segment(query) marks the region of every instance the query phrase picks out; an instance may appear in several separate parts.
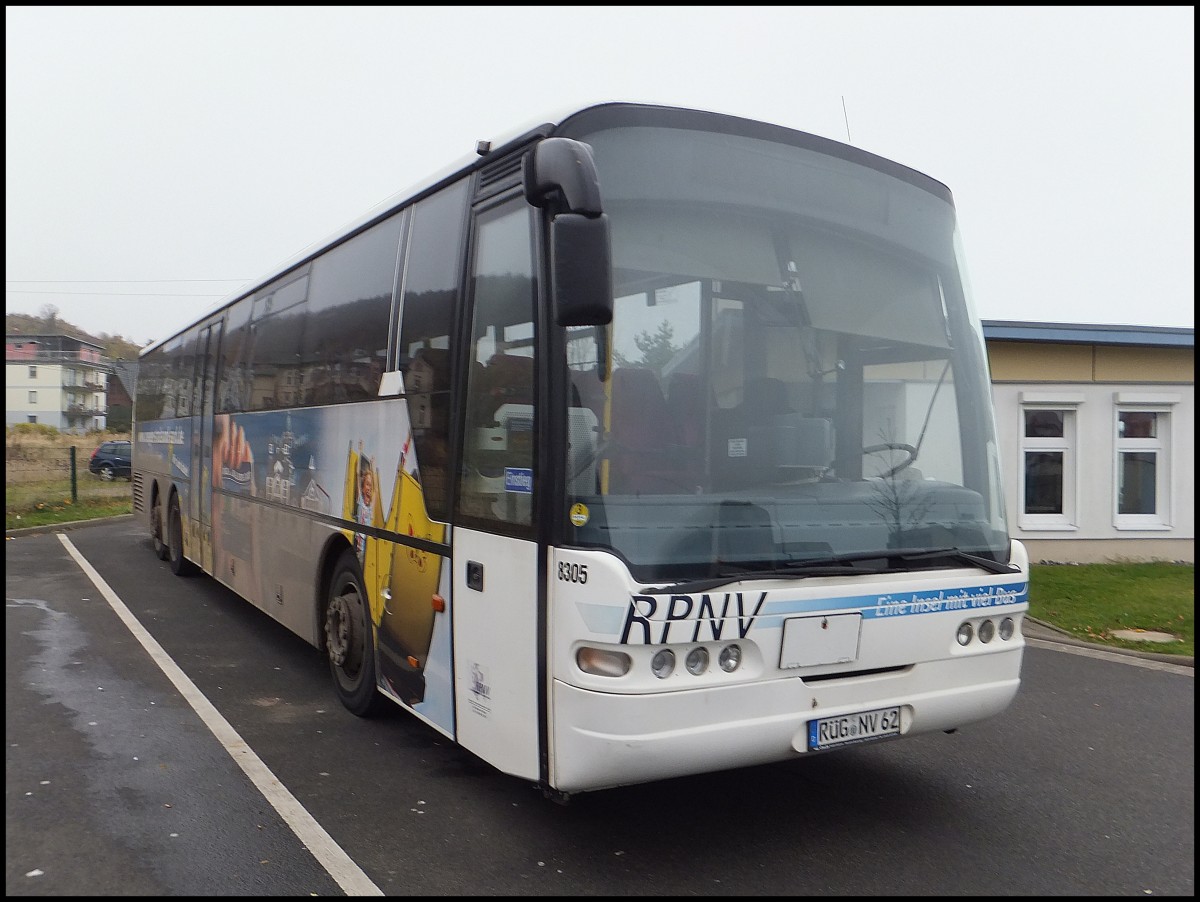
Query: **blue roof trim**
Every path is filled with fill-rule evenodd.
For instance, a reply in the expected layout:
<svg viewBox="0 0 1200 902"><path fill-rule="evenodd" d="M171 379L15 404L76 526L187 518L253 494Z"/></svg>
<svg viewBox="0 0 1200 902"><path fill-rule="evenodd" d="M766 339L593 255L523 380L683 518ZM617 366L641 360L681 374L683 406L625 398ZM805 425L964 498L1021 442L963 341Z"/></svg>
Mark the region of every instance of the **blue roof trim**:
<svg viewBox="0 0 1200 902"><path fill-rule="evenodd" d="M983 320L982 325L985 341L1022 341L1052 343L1079 343L1136 346L1194 348L1194 328L1120 325L1052 323Z"/></svg>

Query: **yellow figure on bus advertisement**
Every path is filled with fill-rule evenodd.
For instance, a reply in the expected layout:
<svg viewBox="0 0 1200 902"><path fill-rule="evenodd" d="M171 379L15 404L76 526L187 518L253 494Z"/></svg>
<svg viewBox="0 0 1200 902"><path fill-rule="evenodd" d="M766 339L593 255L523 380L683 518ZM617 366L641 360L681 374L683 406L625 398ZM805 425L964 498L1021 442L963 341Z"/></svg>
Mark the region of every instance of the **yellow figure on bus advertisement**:
<svg viewBox="0 0 1200 902"><path fill-rule="evenodd" d="M381 538L366 531L353 531L352 536L370 598L372 618L377 630L380 672L396 696L413 705L424 698L423 670L429 651L436 616L440 608L437 597L443 556L418 546ZM373 458L351 443L348 453L343 515L357 524L432 543L443 543L446 525L432 521L427 514L422 486L419 480L410 435L402 447L390 505L384 515L379 490L381 482Z"/></svg>
<svg viewBox="0 0 1200 902"><path fill-rule="evenodd" d="M343 500L343 518L368 528L382 528L385 522L379 490L380 482L374 459L365 453L361 439L357 451L352 441L349 446ZM382 602L379 591L381 584L379 576L380 568L381 543L367 532L346 530L347 537L351 539L355 552L359 559L365 585L371 588L370 597L373 619L379 624Z"/></svg>

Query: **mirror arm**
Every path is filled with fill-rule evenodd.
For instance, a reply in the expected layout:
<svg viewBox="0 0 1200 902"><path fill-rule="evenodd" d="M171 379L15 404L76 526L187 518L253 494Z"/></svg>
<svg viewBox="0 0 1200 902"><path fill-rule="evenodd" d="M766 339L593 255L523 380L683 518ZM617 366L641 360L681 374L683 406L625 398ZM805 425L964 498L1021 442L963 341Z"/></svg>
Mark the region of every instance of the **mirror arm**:
<svg viewBox="0 0 1200 902"><path fill-rule="evenodd" d="M527 200L534 206L551 208L553 213L568 212L592 218L598 218L603 213L594 160L590 146L582 142L562 137L553 137L542 140L524 160L524 189Z"/></svg>

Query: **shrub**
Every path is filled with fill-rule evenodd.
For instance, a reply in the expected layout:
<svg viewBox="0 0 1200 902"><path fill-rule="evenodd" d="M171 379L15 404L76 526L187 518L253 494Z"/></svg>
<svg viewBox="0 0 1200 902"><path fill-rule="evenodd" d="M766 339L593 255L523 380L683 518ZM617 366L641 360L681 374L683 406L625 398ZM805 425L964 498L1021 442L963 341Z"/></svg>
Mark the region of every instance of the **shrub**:
<svg viewBox="0 0 1200 902"><path fill-rule="evenodd" d="M58 429L47 424L39 423L17 423L5 428L9 436L22 437L32 437L55 438L61 434Z"/></svg>

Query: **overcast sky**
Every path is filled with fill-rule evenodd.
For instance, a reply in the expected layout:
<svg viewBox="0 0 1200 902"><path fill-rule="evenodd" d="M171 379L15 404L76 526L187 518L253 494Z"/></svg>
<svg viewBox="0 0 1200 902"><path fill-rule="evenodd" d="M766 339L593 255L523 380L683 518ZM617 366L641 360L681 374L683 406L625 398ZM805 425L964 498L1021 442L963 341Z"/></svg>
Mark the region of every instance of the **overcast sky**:
<svg viewBox="0 0 1200 902"><path fill-rule="evenodd" d="M497 137L565 107L597 100L634 100L732 112L844 141L923 171L950 186L956 201L976 307L983 319L1192 327L1194 323L1194 7L572 7L46 7L6 6L6 307L9 312L39 313L48 305L84 330L122 335L141 344L164 336L392 194L472 153L476 140Z"/></svg>

